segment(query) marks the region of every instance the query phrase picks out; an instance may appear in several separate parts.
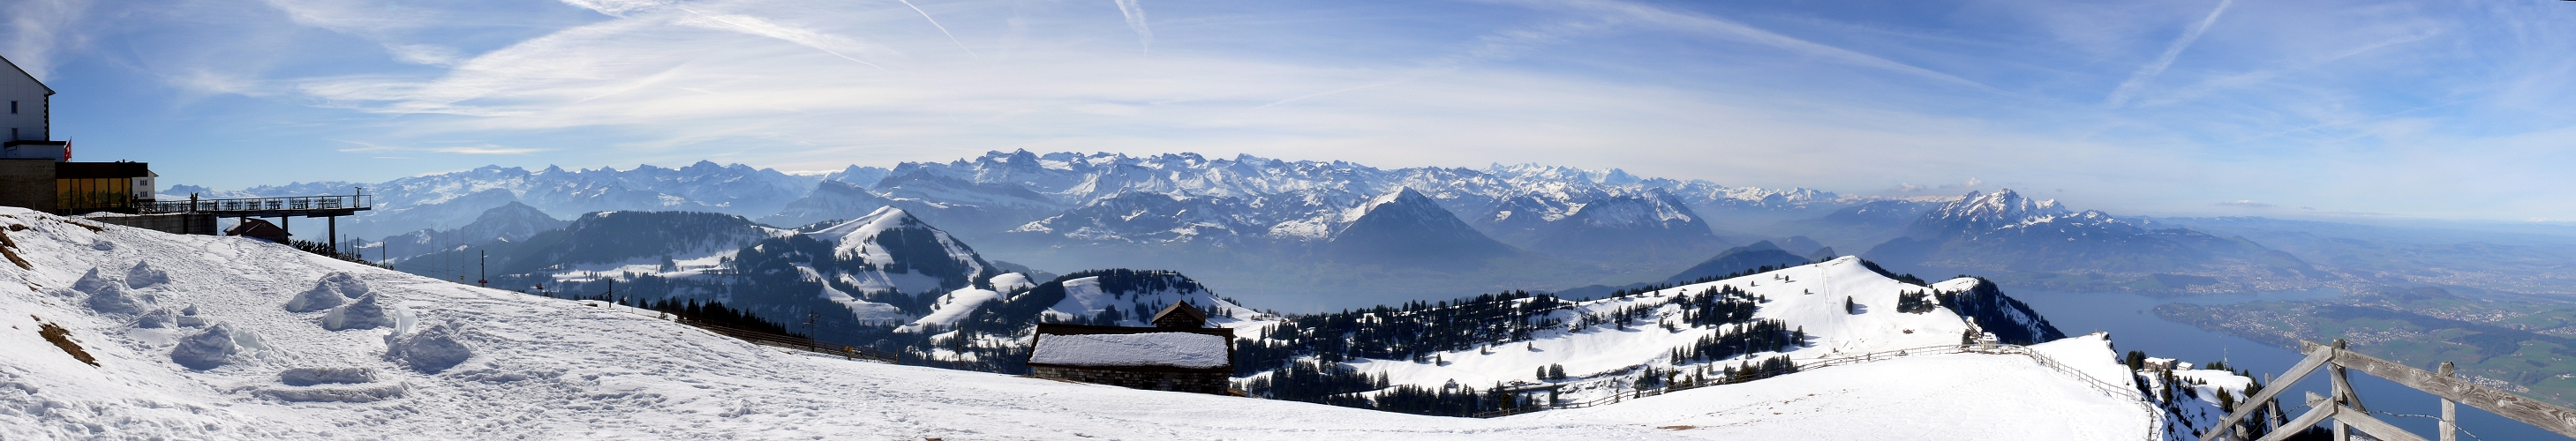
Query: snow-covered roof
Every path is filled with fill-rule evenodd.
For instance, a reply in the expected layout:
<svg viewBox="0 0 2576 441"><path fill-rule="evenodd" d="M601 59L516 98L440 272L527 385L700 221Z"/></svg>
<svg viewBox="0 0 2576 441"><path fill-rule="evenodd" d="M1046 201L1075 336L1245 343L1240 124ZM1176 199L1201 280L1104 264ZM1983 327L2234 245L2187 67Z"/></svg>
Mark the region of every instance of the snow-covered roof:
<svg viewBox="0 0 2576 441"><path fill-rule="evenodd" d="M1168 367L1194 369L1221 368L1231 366L1226 336L1180 332L1156 332L1152 333L1122 334L1044 335L1038 337L1029 363L1050 365L1124 367Z"/></svg>

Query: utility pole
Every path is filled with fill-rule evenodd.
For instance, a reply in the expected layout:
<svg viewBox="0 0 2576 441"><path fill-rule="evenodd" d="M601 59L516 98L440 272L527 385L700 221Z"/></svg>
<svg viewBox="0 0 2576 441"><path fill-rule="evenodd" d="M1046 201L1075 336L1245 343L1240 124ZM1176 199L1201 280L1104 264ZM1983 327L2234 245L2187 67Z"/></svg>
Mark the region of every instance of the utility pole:
<svg viewBox="0 0 2576 441"><path fill-rule="evenodd" d="M478 286L488 286L488 281L486 277L485 267L485 261L488 257L488 251L478 250Z"/></svg>

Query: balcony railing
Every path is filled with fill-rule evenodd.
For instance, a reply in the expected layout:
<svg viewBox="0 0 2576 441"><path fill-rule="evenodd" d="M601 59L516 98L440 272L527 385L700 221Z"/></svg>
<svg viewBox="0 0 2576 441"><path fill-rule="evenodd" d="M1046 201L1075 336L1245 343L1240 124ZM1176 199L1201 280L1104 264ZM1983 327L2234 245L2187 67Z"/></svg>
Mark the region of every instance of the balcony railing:
<svg viewBox="0 0 2576 441"><path fill-rule="evenodd" d="M331 195L269 198L217 199L206 199L183 201L157 201L139 204L141 211L147 213L203 212L228 213L349 210L370 210L370 195Z"/></svg>

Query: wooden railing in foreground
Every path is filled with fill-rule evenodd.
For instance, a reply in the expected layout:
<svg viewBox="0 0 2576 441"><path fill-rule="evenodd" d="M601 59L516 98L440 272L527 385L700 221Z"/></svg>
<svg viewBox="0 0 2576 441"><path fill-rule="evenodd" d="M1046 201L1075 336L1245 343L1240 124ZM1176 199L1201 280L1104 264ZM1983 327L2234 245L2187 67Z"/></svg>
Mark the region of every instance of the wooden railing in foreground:
<svg viewBox="0 0 2576 441"><path fill-rule="evenodd" d="M898 356L894 353L875 349L843 345L835 345L801 337L724 326L703 322L688 320L675 320L675 322L705 330L717 334L742 340L756 344L844 357L850 359L862 359L890 363L898 363Z"/></svg>
<svg viewBox="0 0 2576 441"><path fill-rule="evenodd" d="M2246 439L2245 418L2263 404L2271 404L2285 388L2322 368L2327 369L2334 395L2313 400L2308 411L2284 424L2268 419L2265 441L2283 440L2321 422L2332 420L2335 440L2349 439L2349 431L2356 429L2375 439L2391 441L2426 441L2421 437L2370 416L2347 381L2346 370L2352 369L2435 395L2442 400L2438 439L2445 441L2456 441L2456 403L2461 403L2576 439L2576 411L2457 379L2454 367L2446 361L2438 374L2348 350L2346 341L2338 339L2329 345L2302 341L2302 352L2308 356L2266 388L2244 402L2213 430L2200 435L2200 441L2212 441L2222 437L2238 440Z"/></svg>
<svg viewBox="0 0 2576 441"><path fill-rule="evenodd" d="M831 344L804 337L733 327L702 321L668 317L657 311L639 309L596 300L581 300L582 304L595 307L606 306L618 311L641 315L645 312L653 312L649 317L668 320L722 336L730 337L755 344L843 357L854 360L870 360L899 365L899 357L896 353L870 348Z"/></svg>

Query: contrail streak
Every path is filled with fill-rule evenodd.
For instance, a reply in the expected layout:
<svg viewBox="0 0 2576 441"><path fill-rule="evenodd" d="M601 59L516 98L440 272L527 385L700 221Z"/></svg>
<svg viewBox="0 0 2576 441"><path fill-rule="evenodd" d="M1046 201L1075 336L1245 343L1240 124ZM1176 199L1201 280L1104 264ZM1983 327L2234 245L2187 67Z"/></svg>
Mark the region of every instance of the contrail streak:
<svg viewBox="0 0 2576 441"><path fill-rule="evenodd" d="M2179 54L2192 44L2213 25L2216 20L2232 5L2232 0L2222 0L2202 20L2186 31L2184 35L2172 42L2156 61L2143 67L2120 85L2106 100L2108 104L2115 107L2123 105L2140 89L2165 70L2175 61Z"/></svg>
<svg viewBox="0 0 2576 441"><path fill-rule="evenodd" d="M949 38L963 50L969 53L973 57L980 60L980 56L976 54L969 48L968 48L952 34L941 25L925 11L906 0L897 0L900 2L913 9L922 16L931 24Z"/></svg>
<svg viewBox="0 0 2576 441"><path fill-rule="evenodd" d="M1124 16L1130 28L1138 34L1145 53L1150 55L1150 48L1152 41L1152 34L1147 24L1145 15L1138 0L1114 0Z"/></svg>

